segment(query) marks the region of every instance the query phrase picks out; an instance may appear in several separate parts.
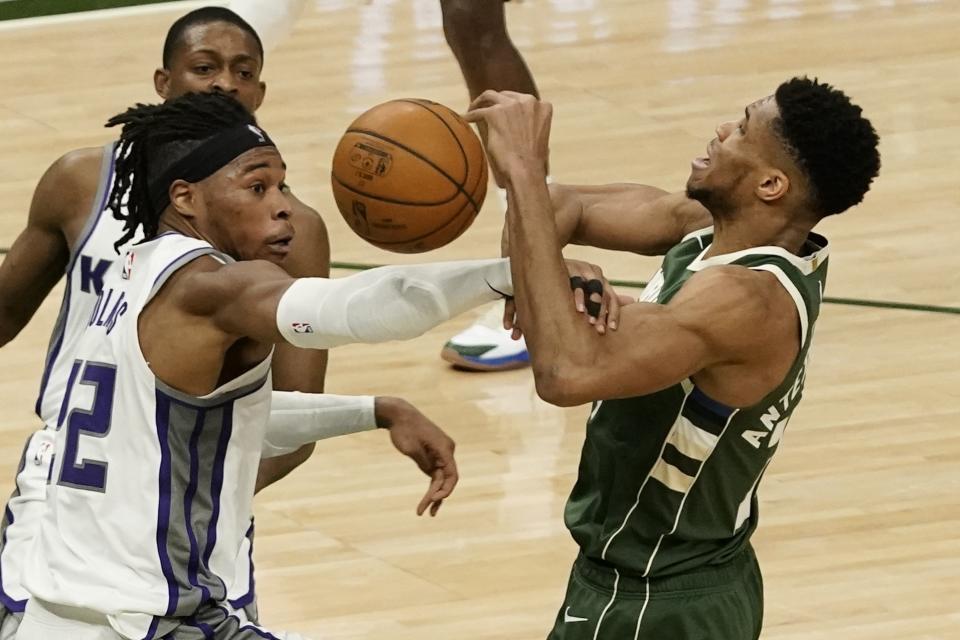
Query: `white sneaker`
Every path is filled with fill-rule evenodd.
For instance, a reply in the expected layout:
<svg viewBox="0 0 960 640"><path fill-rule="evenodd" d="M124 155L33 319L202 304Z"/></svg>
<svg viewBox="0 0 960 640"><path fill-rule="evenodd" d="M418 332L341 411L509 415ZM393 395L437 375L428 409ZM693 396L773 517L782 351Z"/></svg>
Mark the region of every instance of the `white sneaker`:
<svg viewBox="0 0 960 640"><path fill-rule="evenodd" d="M503 302L492 304L488 311L475 323L462 332L452 337L442 349L441 358L460 368L477 371L496 371L520 368L528 365L529 357L524 338L514 341L511 337L511 332L502 328Z"/></svg>

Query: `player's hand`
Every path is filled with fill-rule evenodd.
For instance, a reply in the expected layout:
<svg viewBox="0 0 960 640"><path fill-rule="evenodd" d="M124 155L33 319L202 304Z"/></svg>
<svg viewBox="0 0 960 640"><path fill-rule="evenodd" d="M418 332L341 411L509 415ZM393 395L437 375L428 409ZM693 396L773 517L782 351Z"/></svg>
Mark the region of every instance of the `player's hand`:
<svg viewBox="0 0 960 640"><path fill-rule="evenodd" d="M454 454L455 442L434 423L411 404L398 398L376 397L376 418L378 427L389 429L391 440L396 449L413 460L424 474L431 479L426 493L417 506L417 514L421 515L429 508L430 516L435 516L444 500L451 495L458 481L458 474Z"/></svg>
<svg viewBox="0 0 960 640"><path fill-rule="evenodd" d="M565 260L570 277L573 303L577 311L585 315L589 323L594 325L598 333L603 334L608 330L618 329L621 307L636 302L634 297L618 294L605 277L600 267L587 262L569 259ZM516 305L514 299L508 299L505 304L503 320L504 328L513 332L512 337L516 340L522 336L522 328L518 325L516 317Z"/></svg>
<svg viewBox="0 0 960 640"><path fill-rule="evenodd" d="M487 132L487 152L495 173L506 176L513 169L524 167L542 170L547 166L549 154L549 138L552 119L552 105L531 95L508 91L500 92L489 90L484 92L473 101L464 117L469 122L486 124Z"/></svg>

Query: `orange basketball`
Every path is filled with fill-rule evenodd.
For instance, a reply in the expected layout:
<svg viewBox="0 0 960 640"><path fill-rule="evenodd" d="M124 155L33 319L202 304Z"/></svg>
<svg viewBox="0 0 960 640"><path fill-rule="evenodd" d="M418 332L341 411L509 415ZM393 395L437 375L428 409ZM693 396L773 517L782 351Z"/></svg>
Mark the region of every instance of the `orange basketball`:
<svg viewBox="0 0 960 640"><path fill-rule="evenodd" d="M338 144L332 162L332 189L339 210L350 227L360 236L375 246L395 252L416 253L432 250L451 242L468 228L481 208L487 188L487 162L478 136L460 116L443 105L421 99L399 99L378 105L359 116L349 127Z"/></svg>

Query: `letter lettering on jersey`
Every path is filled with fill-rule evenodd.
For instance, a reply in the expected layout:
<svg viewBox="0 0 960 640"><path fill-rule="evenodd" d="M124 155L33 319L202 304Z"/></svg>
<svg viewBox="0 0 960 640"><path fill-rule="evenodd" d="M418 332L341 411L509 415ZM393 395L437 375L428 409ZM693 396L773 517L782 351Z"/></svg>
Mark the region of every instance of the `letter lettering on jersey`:
<svg viewBox="0 0 960 640"><path fill-rule="evenodd" d="M109 306L114 290L110 289L107 293L106 299L100 305L100 312L95 323L97 327L98 326L103 326L105 318L105 315Z"/></svg>
<svg viewBox="0 0 960 640"><path fill-rule="evenodd" d="M108 315L104 325L106 329L107 336L111 333L117 322L127 310L128 306L124 300L125 292L121 292L120 296L116 302L113 308Z"/></svg>
<svg viewBox="0 0 960 640"><path fill-rule="evenodd" d="M80 264L81 290L86 293L95 293L99 295L102 291L104 282L103 280L105 273L113 262L100 259L94 268L93 260L90 256L80 255Z"/></svg>
<svg viewBox="0 0 960 640"><path fill-rule="evenodd" d="M769 434L765 431L753 430L747 430L742 433L742 437L752 446L756 449L759 449L764 437L765 437Z"/></svg>
<svg viewBox="0 0 960 640"><path fill-rule="evenodd" d="M781 419L781 414L775 405L769 407L765 413L761 417L761 421L763 425L768 431L772 431L777 423Z"/></svg>

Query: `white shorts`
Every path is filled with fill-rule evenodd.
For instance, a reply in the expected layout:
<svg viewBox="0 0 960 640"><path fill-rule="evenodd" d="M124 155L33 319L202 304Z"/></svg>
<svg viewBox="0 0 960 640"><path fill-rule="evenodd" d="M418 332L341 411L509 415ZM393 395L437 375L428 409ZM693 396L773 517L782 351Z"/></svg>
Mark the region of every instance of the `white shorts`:
<svg viewBox="0 0 960 640"><path fill-rule="evenodd" d="M28 603L15 640L135 640L119 634L110 624L107 616L90 610L47 603L34 598ZM156 635L166 640L308 640L296 633L271 632L248 621L243 610L235 610L228 605L212 605L190 618L180 621L174 628L158 631Z"/></svg>

